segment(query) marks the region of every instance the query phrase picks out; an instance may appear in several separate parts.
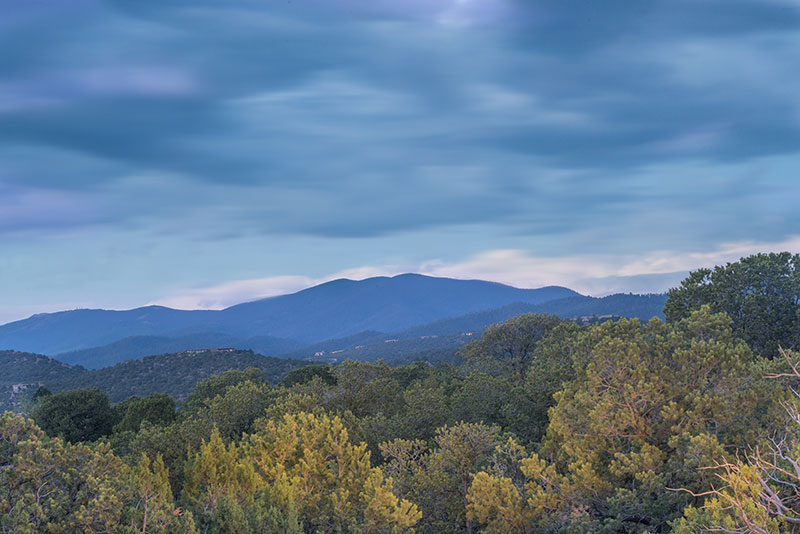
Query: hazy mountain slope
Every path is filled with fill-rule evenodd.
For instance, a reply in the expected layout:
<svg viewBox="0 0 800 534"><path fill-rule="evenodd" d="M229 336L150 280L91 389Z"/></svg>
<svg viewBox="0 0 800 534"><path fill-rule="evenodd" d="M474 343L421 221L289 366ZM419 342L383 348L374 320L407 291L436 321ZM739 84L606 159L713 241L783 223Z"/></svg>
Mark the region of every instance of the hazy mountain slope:
<svg viewBox="0 0 800 534"><path fill-rule="evenodd" d="M241 338L268 336L295 339L308 343L355 334L367 330L394 331L444 318L497 307L514 302L537 303L577 295L574 291L564 288L519 289L491 282L435 278L418 275L401 275L392 278L380 277L360 281L336 280L292 294L242 304L220 311L185 311L153 306L124 311L78 310L36 315L30 318L0 326L0 347L47 354L56 354L105 345L131 336L186 336L215 332Z"/></svg>
<svg viewBox="0 0 800 534"><path fill-rule="evenodd" d="M341 361L346 358L371 361L380 358L388 362L409 357L415 354L430 351L443 355L442 349L456 349L466 342L479 337L486 326L503 321L523 313L551 313L567 318L595 315L599 316L610 315L639 318L646 321L655 316L663 317L662 310L666 295L640 295L618 294L600 298L579 296L556 300L536 305L524 303L515 303L494 309L441 320L393 333L365 332L360 335L325 341L281 356L303 358L315 357L324 361L334 360ZM325 353L316 356L319 351Z"/></svg>
<svg viewBox="0 0 800 534"><path fill-rule="evenodd" d="M345 349L349 349L357 346L378 344L393 337L391 334L373 331L365 331L348 337L330 339L302 347L298 349L278 355L280 357L303 359L313 357L316 353L321 352L329 353L335 351Z"/></svg>
<svg viewBox="0 0 800 534"><path fill-rule="evenodd" d="M377 277L360 281L337 280L289 295L237 305L223 311L226 320L239 323L248 321L258 333L302 340L315 341L352 335L366 330L395 331L442 318L493 308L517 301L534 304L578 294L570 289L559 287L548 287L537 289L520 289L492 282L435 278L412 274L406 274L393 277ZM304 318L286 322L285 317Z"/></svg>
<svg viewBox="0 0 800 534"><path fill-rule="evenodd" d="M663 308L667 298L667 294L649 294L645 295L631 294L615 294L599 298L582 296L570 297L551 301L535 307L532 311L537 314L546 311L567 318L592 315L606 315L611 314L648 321L654 317L664 320Z"/></svg>
<svg viewBox="0 0 800 534"><path fill-rule="evenodd" d="M151 306L125 311L97 310L77 310L35 315L27 319L0 326L0 348L10 348L40 353L54 354L104 345L127 337L147 335L162 335L190 327L197 328L203 325L212 324L218 312L210 311L185 311L156 306Z"/></svg>
<svg viewBox="0 0 800 534"><path fill-rule="evenodd" d="M485 327L523 313L550 313L565 318L574 318L591 315L615 315L646 320L656 317L663 319L663 306L666 300L666 294L647 295L616 294L600 298L581 296L571 297L550 301L542 304L534 305L519 302L498 308L445 319L407 329L393 335L398 338L409 338L427 335L443 335L470 332L480 333Z"/></svg>
<svg viewBox="0 0 800 534"><path fill-rule="evenodd" d="M460 349L460 345L457 346L445 347L430 349L418 352L411 353L396 359L386 360L386 363L392 366L397 366L408 365L417 362L427 362L434 365L439 364L448 364L459 365L463 363L463 359L457 354Z"/></svg>
<svg viewBox="0 0 800 534"><path fill-rule="evenodd" d="M389 362L408 357L409 355L446 348L455 349L479 336L469 336L462 334L449 334L440 336L427 336L403 339L396 339L390 338L383 341L371 344L328 351L319 356L302 356L311 357L319 361L337 363L348 359L366 361L373 361L380 359Z"/></svg>
<svg viewBox="0 0 800 534"><path fill-rule="evenodd" d="M154 336L134 336L125 338L107 345L57 354L55 358L68 364L84 366L88 369L96 369L113 365L129 359L139 358L149 355L180 352L185 350L224 347L232 347L245 350L249 349L259 354L274 355L288 352L299 348L303 345L295 341L265 336L244 339L224 334L214 333L201 333L176 337Z"/></svg>

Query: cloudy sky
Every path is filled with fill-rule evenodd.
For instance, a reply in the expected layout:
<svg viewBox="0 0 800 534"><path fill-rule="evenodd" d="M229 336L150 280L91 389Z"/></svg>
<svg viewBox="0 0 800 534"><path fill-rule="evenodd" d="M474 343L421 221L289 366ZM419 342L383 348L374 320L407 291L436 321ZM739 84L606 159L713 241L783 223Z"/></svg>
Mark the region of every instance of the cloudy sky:
<svg viewBox="0 0 800 534"><path fill-rule="evenodd" d="M796 0L591 1L583 0L114 0L4 0L0 24L0 323L39 312L80 307L128 308L153 303L184 307L217 307L300 288L340 276L355 278L412 271L435 275L496 280L527 288L559 283L595 296L616 291L660 291L675 284L687 270L769 250L800 250L800 3Z"/></svg>

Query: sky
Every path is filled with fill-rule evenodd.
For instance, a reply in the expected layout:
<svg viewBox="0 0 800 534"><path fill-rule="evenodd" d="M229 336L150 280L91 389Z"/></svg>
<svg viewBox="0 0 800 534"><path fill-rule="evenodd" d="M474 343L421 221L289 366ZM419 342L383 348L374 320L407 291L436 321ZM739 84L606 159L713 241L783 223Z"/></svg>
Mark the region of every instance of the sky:
<svg viewBox="0 0 800 534"><path fill-rule="evenodd" d="M0 324L41 312L88 307L122 309L156 303L183 308L214 308L296 290L339 277L359 278L408 272L499 281L520 287L564 285L584 293L659 292L678 284L689 270L724 263L757 252L800 250L800 4L799 0L603 0L227 0L4 0L0 26Z"/></svg>

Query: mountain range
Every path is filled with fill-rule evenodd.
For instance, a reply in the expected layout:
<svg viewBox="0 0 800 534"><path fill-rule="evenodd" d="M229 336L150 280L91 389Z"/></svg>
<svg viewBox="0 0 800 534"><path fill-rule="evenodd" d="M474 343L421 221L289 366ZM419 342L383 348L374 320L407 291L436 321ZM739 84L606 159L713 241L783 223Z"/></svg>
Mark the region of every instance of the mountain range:
<svg viewBox="0 0 800 534"><path fill-rule="evenodd" d="M0 326L0 348L48 355L68 364L97 368L146 355L222 346L287 357L307 357L318 353L375 345L369 354L379 354L387 339L411 339L481 330L485 326L523 312L554 313L564 317L607 314L641 317L661 316L665 295L616 295L600 299L584 296L568 288L553 286L536 289L521 289L493 282L437 278L414 274L405 274L392 277L378 277L357 281L342 278L294 293L240 304L221 310L177 310L156 305L123 311L85 309L35 315L27 319ZM404 345L425 350L454 344L443 339L439 341Z"/></svg>

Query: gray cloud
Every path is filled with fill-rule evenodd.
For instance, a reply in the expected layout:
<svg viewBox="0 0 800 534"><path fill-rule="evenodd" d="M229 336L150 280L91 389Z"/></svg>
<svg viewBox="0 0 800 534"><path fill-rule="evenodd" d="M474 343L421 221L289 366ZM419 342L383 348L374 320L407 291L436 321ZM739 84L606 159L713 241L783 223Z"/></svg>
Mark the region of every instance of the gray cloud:
<svg viewBox="0 0 800 534"><path fill-rule="evenodd" d="M763 205L789 188L783 174L759 174L773 157L791 161L800 146L800 75L791 67L800 61L800 9L789 3L760 1L644 2L511 1L308 2L159 2L118 0L113 2L80 1L69 9L39 10L24 1L12 3L0 35L0 178L30 198L52 203L63 190L63 206L86 202L80 209L55 209L34 228L115 224L159 228L181 218L193 231L227 235L250 233L306 234L328 237L366 237L463 224L496 224L515 235L581 233L593 241L593 229L612 219L623 225L653 219L652 212L680 214L687 228L696 227L702 198L704 227L698 242L724 236L754 238L785 229L794 216L784 207L762 217ZM725 214L733 207L753 217L732 223ZM701 183L703 195L681 190ZM29 218L15 218L14 229L24 228ZM757 191L764 202L747 207Z"/></svg>

